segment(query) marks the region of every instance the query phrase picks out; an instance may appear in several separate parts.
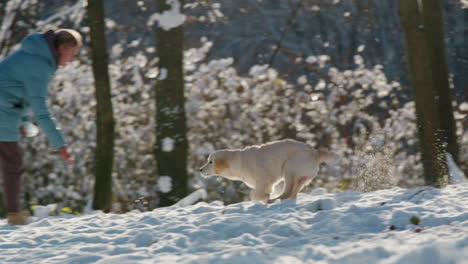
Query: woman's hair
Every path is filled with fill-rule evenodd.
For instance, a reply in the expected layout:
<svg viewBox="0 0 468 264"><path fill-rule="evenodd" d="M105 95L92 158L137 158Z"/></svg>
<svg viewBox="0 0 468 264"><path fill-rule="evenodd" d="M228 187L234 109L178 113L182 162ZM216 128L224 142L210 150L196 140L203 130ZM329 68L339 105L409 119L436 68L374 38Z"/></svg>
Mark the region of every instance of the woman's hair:
<svg viewBox="0 0 468 264"><path fill-rule="evenodd" d="M80 33L75 30L71 29L59 29L55 31L54 30L55 36L55 47L62 45L67 48L71 47L82 46L82 38L80 34Z"/></svg>

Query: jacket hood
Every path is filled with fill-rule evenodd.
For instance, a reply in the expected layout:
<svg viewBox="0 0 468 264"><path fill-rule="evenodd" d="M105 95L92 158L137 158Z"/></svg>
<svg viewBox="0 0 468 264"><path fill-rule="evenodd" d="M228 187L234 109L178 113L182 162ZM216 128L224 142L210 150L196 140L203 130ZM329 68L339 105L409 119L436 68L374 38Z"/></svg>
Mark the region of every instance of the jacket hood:
<svg viewBox="0 0 468 264"><path fill-rule="evenodd" d="M34 34L28 36L22 40L20 49L28 53L36 55L43 57L49 61L54 68L56 68L56 61L47 41L43 34L38 33L34 33Z"/></svg>

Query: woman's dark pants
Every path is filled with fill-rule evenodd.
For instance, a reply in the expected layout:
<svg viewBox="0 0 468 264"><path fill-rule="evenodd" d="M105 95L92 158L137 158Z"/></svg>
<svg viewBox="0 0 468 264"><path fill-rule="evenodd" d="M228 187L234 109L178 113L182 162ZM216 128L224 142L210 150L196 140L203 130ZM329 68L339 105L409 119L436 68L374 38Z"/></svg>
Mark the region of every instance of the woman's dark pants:
<svg viewBox="0 0 468 264"><path fill-rule="evenodd" d="M0 173L3 178L3 193L4 205L8 213L16 212L20 212L20 188L22 169L22 157L20 148L18 142L0 142Z"/></svg>

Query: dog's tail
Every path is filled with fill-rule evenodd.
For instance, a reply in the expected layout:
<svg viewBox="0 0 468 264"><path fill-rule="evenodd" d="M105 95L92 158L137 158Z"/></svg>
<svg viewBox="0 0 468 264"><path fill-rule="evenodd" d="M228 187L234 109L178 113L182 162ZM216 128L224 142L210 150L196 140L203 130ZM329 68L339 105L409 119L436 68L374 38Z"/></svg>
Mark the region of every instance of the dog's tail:
<svg viewBox="0 0 468 264"><path fill-rule="evenodd" d="M325 163L329 165L337 164L339 162L340 158L340 156L334 152L322 149L320 149L319 151L318 149L318 154L320 163Z"/></svg>

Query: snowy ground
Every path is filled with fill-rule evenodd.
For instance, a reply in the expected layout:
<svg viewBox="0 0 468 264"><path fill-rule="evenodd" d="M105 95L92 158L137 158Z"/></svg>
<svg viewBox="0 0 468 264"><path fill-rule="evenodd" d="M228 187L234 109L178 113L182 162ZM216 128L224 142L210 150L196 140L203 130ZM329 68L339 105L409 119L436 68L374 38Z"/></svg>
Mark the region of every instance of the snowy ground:
<svg viewBox="0 0 468 264"><path fill-rule="evenodd" d="M4 220L0 220L0 263L160 263L272 263L281 264L316 263L468 263L468 184L464 183L441 189L423 187L409 190L396 188L368 193L350 192L328 193L322 189L316 189L310 194L301 194L298 201L279 201L267 206L259 203L247 202L225 206L219 202L207 203L202 202L192 206L162 208L143 213L133 212L121 215L100 213L82 216L57 216L43 218L23 227L7 226Z"/></svg>

